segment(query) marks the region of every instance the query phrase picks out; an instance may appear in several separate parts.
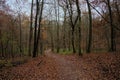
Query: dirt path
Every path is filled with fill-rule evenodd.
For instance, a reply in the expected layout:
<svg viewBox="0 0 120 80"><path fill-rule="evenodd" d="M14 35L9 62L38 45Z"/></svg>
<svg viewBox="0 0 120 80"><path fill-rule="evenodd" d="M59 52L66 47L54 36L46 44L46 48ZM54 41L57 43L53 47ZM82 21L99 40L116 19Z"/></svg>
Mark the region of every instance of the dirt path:
<svg viewBox="0 0 120 80"><path fill-rule="evenodd" d="M63 56L58 54L54 54L49 51L51 50L47 51L46 52L46 56L47 56L54 59L56 61L57 65L56 67L58 68L58 72L59 74L60 80L80 80L80 78L82 75L81 76L81 71L78 69L77 69L75 65L68 60L64 58L66 57Z"/></svg>
<svg viewBox="0 0 120 80"><path fill-rule="evenodd" d="M49 50L47 50L44 56L40 56L29 60L27 63L20 65L16 67L12 67L3 69L1 70L0 68L0 80L120 80L120 54L90 54L85 55L82 57L81 58L76 55L62 55L53 53Z"/></svg>

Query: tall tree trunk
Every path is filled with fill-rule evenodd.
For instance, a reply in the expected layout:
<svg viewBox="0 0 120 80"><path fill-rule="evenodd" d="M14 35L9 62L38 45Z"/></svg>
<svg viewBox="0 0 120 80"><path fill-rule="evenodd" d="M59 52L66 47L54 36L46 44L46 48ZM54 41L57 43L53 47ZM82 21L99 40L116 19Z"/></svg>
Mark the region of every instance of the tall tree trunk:
<svg viewBox="0 0 120 80"><path fill-rule="evenodd" d="M59 6L58 9L58 14L57 27L57 53L59 53L60 48L60 44L59 41L60 43L59 38Z"/></svg>
<svg viewBox="0 0 120 80"><path fill-rule="evenodd" d="M89 31L88 38L88 42L87 45L88 43L87 48L86 52L89 53L91 52L92 40L92 16L90 7L89 0L86 0L88 8L89 16Z"/></svg>
<svg viewBox="0 0 120 80"><path fill-rule="evenodd" d="M31 49L32 43L32 38L33 32L32 28L33 18L33 1L35 0L32 0L31 7L31 13L30 22L30 26L29 39L29 44L28 48L29 46L29 50L28 53L30 57L31 55L31 51L32 47Z"/></svg>
<svg viewBox="0 0 120 80"><path fill-rule="evenodd" d="M19 12L19 21L20 33L20 46L19 44L20 50L20 56L22 53L22 30L21 26L22 28L21 18L21 14Z"/></svg>
<svg viewBox="0 0 120 80"><path fill-rule="evenodd" d="M40 53L41 51L41 55L43 51L42 50L42 45L43 47L42 42L42 38L41 40L42 36L41 38L41 31L40 33L41 29L41 24L43 11L44 0L42 0L41 10L40 10L39 23L38 32L37 41L37 45L36 43L37 48L37 52L38 52L38 48L39 40L40 40L41 49Z"/></svg>
<svg viewBox="0 0 120 80"><path fill-rule="evenodd" d="M63 51L67 50L66 49L66 35L65 37L66 31L65 29L66 25L66 10L64 8L64 17L63 30Z"/></svg>
<svg viewBox="0 0 120 80"><path fill-rule="evenodd" d="M76 52L74 41L74 33L75 31L73 27L72 29L72 36L71 41L72 39L72 45L73 53L77 53Z"/></svg>
<svg viewBox="0 0 120 80"><path fill-rule="evenodd" d="M75 26L78 18L75 19L75 22L73 22L73 10L71 9L73 9L72 5L71 0L67 0L70 2L66 2L68 3L66 4L70 6L67 6L68 11L70 20L70 25L72 30L71 31L71 41L72 45L73 53L76 53L76 51L74 42L74 38Z"/></svg>
<svg viewBox="0 0 120 80"><path fill-rule="evenodd" d="M107 2L109 13L110 22L111 30L111 43L110 50L111 52L116 51L115 36L115 31L113 27L113 23L112 12L110 4L110 0L107 0Z"/></svg>
<svg viewBox="0 0 120 80"><path fill-rule="evenodd" d="M79 22L78 30L79 32L79 37L78 35L79 40L78 45L79 55L82 55L81 48L81 11L79 5L79 0L76 0L76 5L78 14Z"/></svg>
<svg viewBox="0 0 120 80"><path fill-rule="evenodd" d="M57 27L57 44L56 44L57 54L59 52L59 48L61 47L59 46L60 44L59 44L59 6L57 7L57 3L56 0L54 0L55 17L56 16L56 21L57 23L56 23L56 27ZM59 1L58 1L58 4L59 4ZM58 9L57 9L58 8Z"/></svg>
<svg viewBox="0 0 120 80"><path fill-rule="evenodd" d="M40 35L41 23L42 18L43 8L44 0L42 0L42 2L41 9L39 3L41 3L37 0L36 1L36 5L37 3L36 7L37 7L36 11L35 24L34 38L34 46L33 53L33 57L36 57L38 52L38 48L40 37L41 39ZM38 14L39 16L39 26L37 25L38 21ZM38 26L38 30L37 32L37 28ZM40 12L39 13L39 11L40 11Z"/></svg>
<svg viewBox="0 0 120 80"><path fill-rule="evenodd" d="M37 48L37 24L39 9L38 11L39 7L38 9L39 5L39 4L38 0L36 0L36 12L35 21L34 34L34 42L33 55L32 57L36 57L37 51L36 52Z"/></svg>

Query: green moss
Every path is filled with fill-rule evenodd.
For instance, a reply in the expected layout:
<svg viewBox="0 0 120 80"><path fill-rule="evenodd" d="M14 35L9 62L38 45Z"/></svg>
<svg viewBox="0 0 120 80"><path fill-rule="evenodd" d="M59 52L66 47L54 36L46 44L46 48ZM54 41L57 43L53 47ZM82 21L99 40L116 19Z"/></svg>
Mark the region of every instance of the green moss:
<svg viewBox="0 0 120 80"><path fill-rule="evenodd" d="M22 58L18 58L17 60L17 58L14 60L11 59L7 60L0 60L0 69L4 67L11 67L20 65L26 63L28 58L26 57Z"/></svg>
<svg viewBox="0 0 120 80"><path fill-rule="evenodd" d="M10 61L6 61L8 62L5 64L5 67L12 67L13 66L11 62Z"/></svg>
<svg viewBox="0 0 120 80"><path fill-rule="evenodd" d="M6 60L0 60L0 68L7 67L12 67L12 65L10 61Z"/></svg>
<svg viewBox="0 0 120 80"><path fill-rule="evenodd" d="M71 49L72 50L66 49L67 50L61 49L60 49L58 54L69 55L69 54L73 54L73 50ZM76 54L78 54L78 49L76 49ZM57 51L55 48L54 50L55 54ZM82 54L83 53L86 51L81 50Z"/></svg>
<svg viewBox="0 0 120 80"><path fill-rule="evenodd" d="M72 50L66 50L60 49L59 54L67 55L72 54Z"/></svg>

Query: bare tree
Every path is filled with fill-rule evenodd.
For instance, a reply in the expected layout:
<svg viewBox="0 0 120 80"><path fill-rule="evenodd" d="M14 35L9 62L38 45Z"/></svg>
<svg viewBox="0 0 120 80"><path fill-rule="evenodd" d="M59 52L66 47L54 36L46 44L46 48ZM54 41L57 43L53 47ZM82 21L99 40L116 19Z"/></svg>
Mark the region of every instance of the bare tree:
<svg viewBox="0 0 120 80"><path fill-rule="evenodd" d="M112 12L110 2L110 0L107 0L107 4L109 12L109 16L111 29L111 45L109 50L113 52L113 51L117 51L116 50L115 37L115 29L113 27L113 23Z"/></svg>
<svg viewBox="0 0 120 80"><path fill-rule="evenodd" d="M37 53L38 51L38 47L39 41L40 39L41 51L40 51L42 55L43 50L42 52L42 39L40 38L42 38L40 34L41 32L40 33L41 29L41 24L43 11L44 0L42 0L41 9L38 11L40 11L39 14L39 25L38 29L37 42L37 46L36 44L37 48Z"/></svg>
<svg viewBox="0 0 120 80"><path fill-rule="evenodd" d="M79 20L78 18L79 22L79 24L78 28L79 34L78 39L79 37L78 47L79 51L79 55L83 55L81 53L81 11L79 5L79 0L76 0L76 4L78 16Z"/></svg>
<svg viewBox="0 0 120 80"><path fill-rule="evenodd" d="M74 37L75 27L78 19L78 15L75 19L74 21L73 18L73 9L72 5L73 1L69 0L67 1L66 2L67 6L66 6L68 10L70 20L71 32L72 35L70 36L72 37L71 40L72 45L73 53L76 53L75 44L74 43L75 35Z"/></svg>
<svg viewBox="0 0 120 80"><path fill-rule="evenodd" d="M40 36L40 30L42 17L43 9L44 0L42 0L41 8L40 6L40 2L37 0L36 1L36 12L35 21L35 25L34 38L34 44L33 53L33 57L36 57L38 52L38 47ZM37 22L38 24L38 20L39 22L39 28L38 26ZM38 19L39 16L39 20ZM37 29L38 27L38 31ZM40 11L40 12L39 13L39 11Z"/></svg>

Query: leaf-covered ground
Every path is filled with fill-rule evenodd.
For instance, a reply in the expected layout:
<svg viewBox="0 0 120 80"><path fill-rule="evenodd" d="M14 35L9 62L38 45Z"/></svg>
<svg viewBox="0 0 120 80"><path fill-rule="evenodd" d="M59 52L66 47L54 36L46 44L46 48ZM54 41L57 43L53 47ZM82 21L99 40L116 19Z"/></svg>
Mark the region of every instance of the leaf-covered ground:
<svg viewBox="0 0 120 80"><path fill-rule="evenodd" d="M111 53L93 54L86 54L82 56L84 57L79 57L76 55L65 55L55 54L48 50L45 54L44 56L40 56L36 58L32 59L30 59L27 63L19 65L19 66L7 68L0 69L0 80L120 80L120 54L118 53Z"/></svg>

